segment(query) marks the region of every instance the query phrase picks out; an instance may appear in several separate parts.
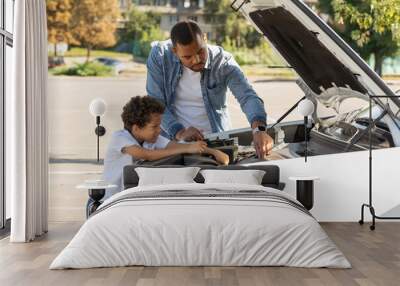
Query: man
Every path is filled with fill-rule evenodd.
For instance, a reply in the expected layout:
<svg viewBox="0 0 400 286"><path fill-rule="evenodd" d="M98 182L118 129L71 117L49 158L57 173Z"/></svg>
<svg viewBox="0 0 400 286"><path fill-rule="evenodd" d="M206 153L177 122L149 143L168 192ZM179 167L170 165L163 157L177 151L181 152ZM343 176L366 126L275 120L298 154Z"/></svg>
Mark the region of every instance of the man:
<svg viewBox="0 0 400 286"><path fill-rule="evenodd" d="M253 140L258 157L263 158L271 152L273 141L266 131L266 114L262 99L258 97L254 90L248 82L232 55L224 51L221 47L208 45L206 38L195 21L183 21L178 23L171 29L171 40L160 42L154 45L150 53L147 63L147 91L148 95L162 101L166 107L162 122L162 128L172 139L189 141L202 140L207 133L218 132L229 130L231 125L227 109L227 100L226 93L228 87L238 101L250 124L253 131Z"/></svg>

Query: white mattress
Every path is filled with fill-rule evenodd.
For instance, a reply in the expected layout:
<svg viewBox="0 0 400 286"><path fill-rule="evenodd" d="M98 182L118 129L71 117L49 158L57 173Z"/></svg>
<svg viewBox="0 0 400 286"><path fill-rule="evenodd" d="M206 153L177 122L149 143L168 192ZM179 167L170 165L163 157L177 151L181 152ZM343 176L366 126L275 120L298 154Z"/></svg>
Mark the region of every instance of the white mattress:
<svg viewBox="0 0 400 286"><path fill-rule="evenodd" d="M257 186L222 184L186 184L131 188L117 194L105 201L96 214L87 220L72 240L51 264L49 269L105 267L136 265L157 266L279 266L349 268L350 264L312 216L296 207L278 200L240 196L213 197L205 196L199 197L187 195L168 197L128 198L142 192L162 192L170 190L177 190L204 193L211 193L227 191L252 190L267 192L271 196L277 195L296 202L292 197L274 189Z"/></svg>

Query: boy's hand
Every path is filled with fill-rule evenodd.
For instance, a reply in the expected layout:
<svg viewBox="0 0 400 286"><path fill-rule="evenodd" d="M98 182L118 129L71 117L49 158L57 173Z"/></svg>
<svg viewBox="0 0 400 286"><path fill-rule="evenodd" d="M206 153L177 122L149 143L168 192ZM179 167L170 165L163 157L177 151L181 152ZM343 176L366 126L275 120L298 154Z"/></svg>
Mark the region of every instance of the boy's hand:
<svg viewBox="0 0 400 286"><path fill-rule="evenodd" d="M216 161L222 165L228 165L229 163L229 156L225 153L219 150L215 150L215 148L212 153L212 154L215 158Z"/></svg>
<svg viewBox="0 0 400 286"><path fill-rule="evenodd" d="M193 143L187 144L186 143L187 149L187 153L195 154L198 153L203 153L207 147L207 146L206 142L202 141L198 141Z"/></svg>

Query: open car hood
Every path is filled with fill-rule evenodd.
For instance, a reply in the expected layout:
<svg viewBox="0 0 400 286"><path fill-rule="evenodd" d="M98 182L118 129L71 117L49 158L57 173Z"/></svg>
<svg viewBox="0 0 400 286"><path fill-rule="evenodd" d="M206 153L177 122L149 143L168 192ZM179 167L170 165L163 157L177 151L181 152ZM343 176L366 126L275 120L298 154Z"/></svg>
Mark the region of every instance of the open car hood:
<svg viewBox="0 0 400 286"><path fill-rule="evenodd" d="M382 95L395 95L382 80L349 45L344 42L319 16L300 0L245 0L242 6L243 0L237 0L234 4L241 6L240 11L258 31L264 35L266 39L296 72L312 91L317 95L332 87L346 87L363 94ZM400 107L400 101L395 98L394 102Z"/></svg>
<svg viewBox="0 0 400 286"><path fill-rule="evenodd" d="M243 14L254 27L260 32L276 51L299 76L297 83L304 92L306 97L312 100L316 105L320 104L335 111L338 116L326 120L318 116L317 107L313 115L316 126L315 130L320 133L348 143L358 137L357 133L368 127L368 111L369 95L377 95L396 96L393 92L356 52L347 44L313 11L306 4L299 0L237 0L233 2L232 7ZM374 99L374 106L373 119L380 120L384 133L390 132L390 140L380 146L400 146L400 102L398 98L384 99ZM361 99L362 104L353 111L341 115L339 108L342 102L349 98Z"/></svg>

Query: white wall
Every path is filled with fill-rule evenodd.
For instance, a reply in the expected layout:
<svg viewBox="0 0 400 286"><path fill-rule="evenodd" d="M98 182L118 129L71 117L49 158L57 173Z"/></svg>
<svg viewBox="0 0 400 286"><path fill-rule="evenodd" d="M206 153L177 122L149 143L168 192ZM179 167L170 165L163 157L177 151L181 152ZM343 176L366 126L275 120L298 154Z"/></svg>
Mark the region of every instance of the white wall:
<svg viewBox="0 0 400 286"><path fill-rule="evenodd" d="M361 203L368 203L368 151L309 157L307 163L301 158L273 161L266 163L280 166L281 170L281 181L286 183L285 191L295 196L295 182L288 179L288 177L296 175L306 175L319 176L320 180L315 182L314 191L314 206L311 212L319 221L358 221L360 218ZM391 215L400 216L400 148L390 148L392 149L376 150L373 151L373 203L377 215L382 215L391 210ZM366 221L371 219L368 208L366 210Z"/></svg>

